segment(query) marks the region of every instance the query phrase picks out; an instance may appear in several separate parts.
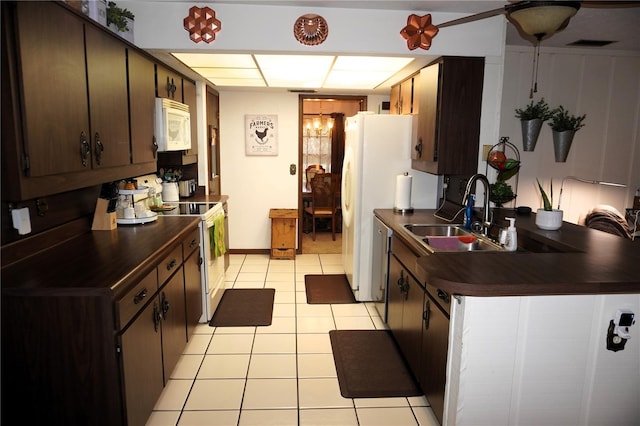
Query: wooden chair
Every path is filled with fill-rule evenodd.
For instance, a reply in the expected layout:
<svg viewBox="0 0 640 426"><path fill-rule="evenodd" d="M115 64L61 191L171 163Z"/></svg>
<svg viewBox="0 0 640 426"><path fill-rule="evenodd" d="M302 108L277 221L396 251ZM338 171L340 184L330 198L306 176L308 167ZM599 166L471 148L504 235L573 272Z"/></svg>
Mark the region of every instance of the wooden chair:
<svg viewBox="0 0 640 426"><path fill-rule="evenodd" d="M306 188L307 190L311 190L311 182L313 178L316 174L323 173L325 173L325 170L323 166L319 164L312 164L307 167L305 171L306 183Z"/></svg>
<svg viewBox="0 0 640 426"><path fill-rule="evenodd" d="M336 212L337 214L334 175L327 173L321 173L315 175L311 182L312 201L310 206L305 207L304 211L310 215L312 219L312 225L313 239L315 242L316 236L316 219L331 218L331 223L332 237L335 242L336 224Z"/></svg>

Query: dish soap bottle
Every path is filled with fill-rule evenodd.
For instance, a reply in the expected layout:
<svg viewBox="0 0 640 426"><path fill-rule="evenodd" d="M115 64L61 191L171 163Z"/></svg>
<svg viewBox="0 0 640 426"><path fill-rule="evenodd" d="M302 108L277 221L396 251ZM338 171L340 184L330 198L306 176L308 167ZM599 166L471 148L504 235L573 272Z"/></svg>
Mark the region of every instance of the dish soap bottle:
<svg viewBox="0 0 640 426"><path fill-rule="evenodd" d="M463 227L466 229L471 229L471 225L473 212L474 203L475 199L475 195L471 194L467 203L467 206L465 207L464 220Z"/></svg>
<svg viewBox="0 0 640 426"><path fill-rule="evenodd" d="M505 244L505 249L508 251L517 251L517 231L515 227L515 218L505 217L510 223L508 229L507 227L507 232Z"/></svg>

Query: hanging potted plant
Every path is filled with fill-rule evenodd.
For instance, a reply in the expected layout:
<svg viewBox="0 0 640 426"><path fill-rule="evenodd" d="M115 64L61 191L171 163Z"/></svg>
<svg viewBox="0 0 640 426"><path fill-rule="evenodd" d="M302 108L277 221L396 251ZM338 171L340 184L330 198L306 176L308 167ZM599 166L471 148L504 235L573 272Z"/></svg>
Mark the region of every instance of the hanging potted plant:
<svg viewBox="0 0 640 426"><path fill-rule="evenodd" d="M535 147L543 122L549 120L553 114L554 111L550 109L547 103L542 99L535 103L533 100L524 108L519 108L515 110L515 117L521 120L521 123L523 142L524 151L533 151Z"/></svg>
<svg viewBox="0 0 640 426"><path fill-rule="evenodd" d="M107 5L107 26L112 30L131 42L133 42L133 28L134 14L127 9L118 7L115 2L109 1Z"/></svg>
<svg viewBox="0 0 640 426"><path fill-rule="evenodd" d="M537 227L544 230L556 230L561 229L563 217L563 211L558 209L553 209L552 205L553 201L553 185L551 180L550 185L550 195L549 197L536 177L537 184L541 195L543 203L543 208L537 209L535 222Z"/></svg>
<svg viewBox="0 0 640 426"><path fill-rule="evenodd" d="M574 137L575 133L585 125L583 122L586 117L586 114L579 116L572 115L560 105L558 108L554 110L549 126L551 126L553 132L553 136L555 160L557 162L565 162Z"/></svg>

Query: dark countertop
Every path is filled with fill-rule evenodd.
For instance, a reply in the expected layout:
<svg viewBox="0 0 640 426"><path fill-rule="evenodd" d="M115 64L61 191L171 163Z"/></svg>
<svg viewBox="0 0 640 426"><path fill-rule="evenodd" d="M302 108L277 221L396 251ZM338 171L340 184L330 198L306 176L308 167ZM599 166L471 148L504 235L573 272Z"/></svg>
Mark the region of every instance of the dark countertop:
<svg viewBox="0 0 640 426"><path fill-rule="evenodd" d="M544 231L535 227L535 213L528 215L516 215L513 210L507 210L507 216L515 216L519 245L523 244L525 248L514 252L441 252L430 254L407 234L402 225L407 223L430 224L447 222L433 216L434 210L416 210L414 214L406 215L395 214L392 209L376 209L374 214L393 229L395 235L408 245L419 257L417 261L418 279L453 294L471 296L503 296L640 293L640 242L634 242L624 238L565 222L559 231ZM499 218L495 230L507 226L507 222ZM526 247L536 247L529 251Z"/></svg>
<svg viewBox="0 0 640 426"><path fill-rule="evenodd" d="M120 225L112 231L95 231L87 232L38 254L17 262L2 269L2 292L9 294L21 294L27 292L34 294L50 294L62 292L68 295L79 294L111 295L116 298L145 276L174 248L196 229L200 220L198 217L184 216L165 217L159 216L156 221L141 225Z"/></svg>

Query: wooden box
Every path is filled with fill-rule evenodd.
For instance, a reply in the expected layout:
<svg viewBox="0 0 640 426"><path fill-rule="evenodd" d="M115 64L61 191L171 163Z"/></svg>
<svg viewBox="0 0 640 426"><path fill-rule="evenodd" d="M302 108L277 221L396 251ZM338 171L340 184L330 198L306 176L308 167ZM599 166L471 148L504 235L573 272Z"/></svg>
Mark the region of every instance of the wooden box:
<svg viewBox="0 0 640 426"><path fill-rule="evenodd" d="M271 209L269 217L272 219L271 236L271 259L295 259L296 237L296 222L298 215L298 209Z"/></svg>

